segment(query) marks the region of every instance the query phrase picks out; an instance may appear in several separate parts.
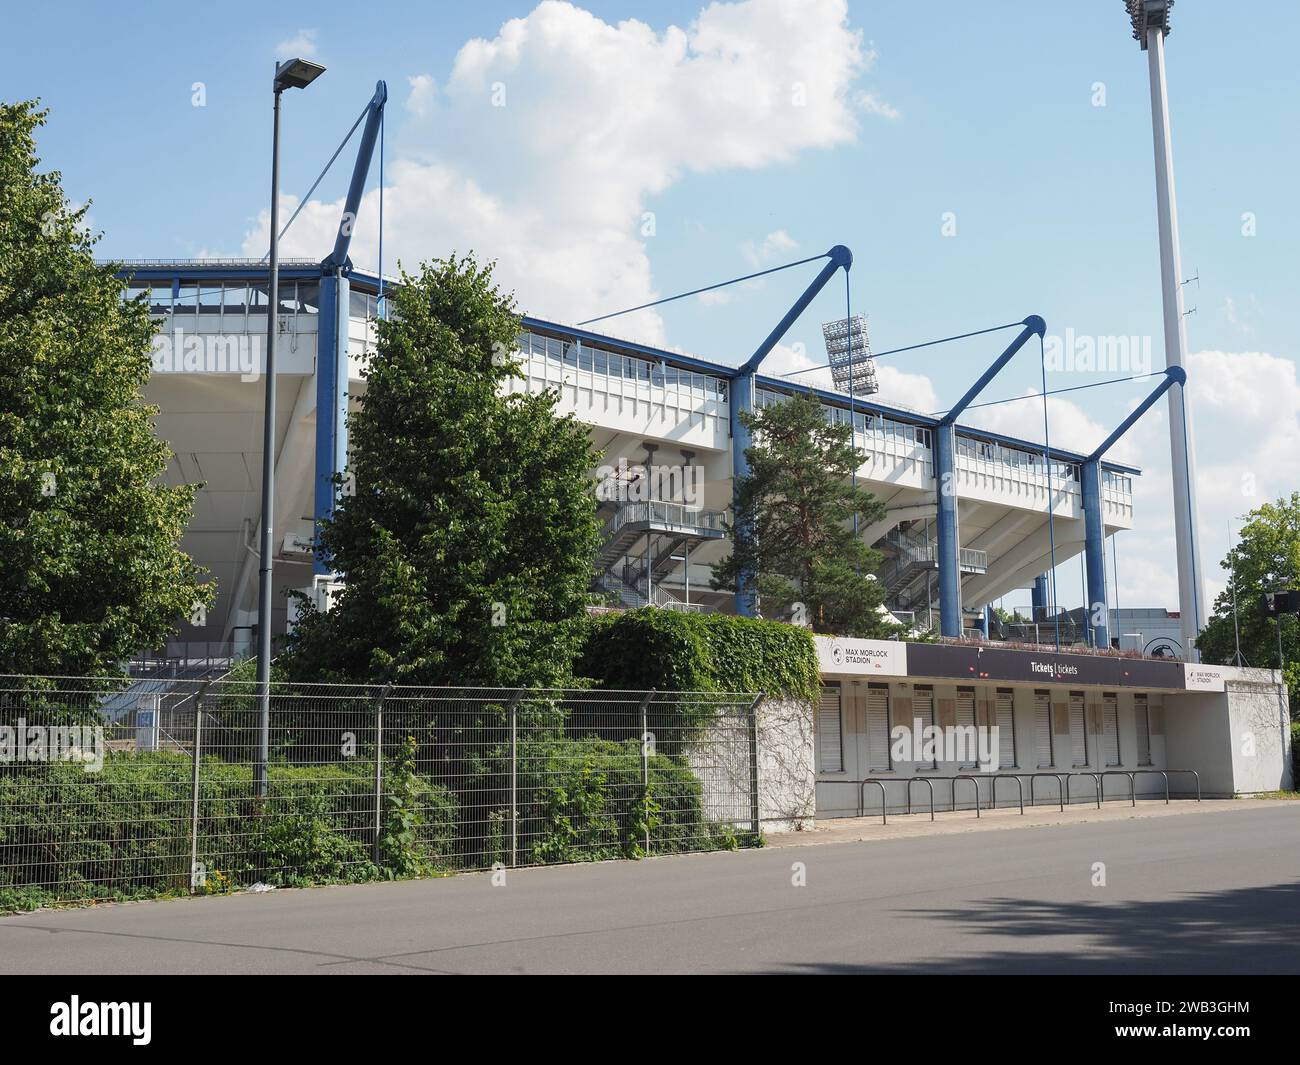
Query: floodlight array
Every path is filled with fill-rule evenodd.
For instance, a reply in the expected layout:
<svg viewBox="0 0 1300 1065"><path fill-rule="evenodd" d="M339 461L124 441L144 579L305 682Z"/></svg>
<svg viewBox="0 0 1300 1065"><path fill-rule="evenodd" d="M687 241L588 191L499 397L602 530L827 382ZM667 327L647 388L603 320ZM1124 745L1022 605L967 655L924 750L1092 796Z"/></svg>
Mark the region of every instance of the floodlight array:
<svg viewBox="0 0 1300 1065"><path fill-rule="evenodd" d="M879 388L867 330L866 315L858 314L848 318L822 324L824 339L835 388L839 391L854 395L868 395L876 393Z"/></svg>

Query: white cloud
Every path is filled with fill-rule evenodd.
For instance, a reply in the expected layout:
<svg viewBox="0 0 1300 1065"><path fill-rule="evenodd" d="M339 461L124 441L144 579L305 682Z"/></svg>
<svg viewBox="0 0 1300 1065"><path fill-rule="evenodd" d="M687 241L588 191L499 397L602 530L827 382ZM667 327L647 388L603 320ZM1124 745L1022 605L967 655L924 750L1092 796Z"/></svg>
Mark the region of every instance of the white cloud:
<svg viewBox="0 0 1300 1065"><path fill-rule="evenodd" d="M407 110L417 118L427 118L432 114L437 88L436 83L430 74L419 74L407 78L410 89L405 105Z"/></svg>
<svg viewBox="0 0 1300 1065"><path fill-rule="evenodd" d="M1188 357L1188 390L1197 474L1198 529L1208 615L1216 595L1226 586L1226 575L1219 565L1229 547L1229 530L1241 527L1238 519L1248 511L1294 490L1300 479L1300 390L1294 361L1267 353L1202 351ZM1135 479L1135 528L1119 538L1119 577L1121 605L1178 607L1170 446L1166 403L1160 401L1133 428L1112 456L1142 467L1142 475Z"/></svg>
<svg viewBox="0 0 1300 1065"><path fill-rule="evenodd" d="M612 25L571 4L547 0L524 17L507 21L493 39L473 39L462 47L440 92L428 73L410 79L406 127L391 140L385 206L385 269L398 257L408 264L456 250L499 260L498 279L516 293L523 311L573 321L657 298L647 249L654 199L689 173L760 168L855 140L860 113L852 98L855 81L871 62L859 32L848 25L846 0L757 0L709 4L690 25L657 31L634 18ZM322 256L331 243L342 203L311 205L284 241L284 254ZM373 265L377 257L377 196L372 192L363 202L351 253L354 262ZM664 341L660 316L649 310L617 320L620 329L655 343ZM265 215L245 238L246 253L261 255L267 242Z"/></svg>
<svg viewBox="0 0 1300 1065"><path fill-rule="evenodd" d="M770 233L760 242L746 240L739 245L739 251L752 268L756 270L764 267L798 249L799 245L783 228Z"/></svg>
<svg viewBox="0 0 1300 1065"><path fill-rule="evenodd" d="M803 370L811 371L791 378L791 383L829 389L833 388L831 373L823 355L819 360L810 356L802 342L790 344L778 343L763 361L761 372L766 376L777 377Z"/></svg>
<svg viewBox="0 0 1300 1065"><path fill-rule="evenodd" d="M276 59L281 60L296 58L312 58L318 55L318 29L299 29L295 36L282 41L275 46L274 54Z"/></svg>
<svg viewBox="0 0 1300 1065"><path fill-rule="evenodd" d="M860 90L854 94L854 105L865 112L892 120L898 120L902 114L893 106L879 97L877 93Z"/></svg>

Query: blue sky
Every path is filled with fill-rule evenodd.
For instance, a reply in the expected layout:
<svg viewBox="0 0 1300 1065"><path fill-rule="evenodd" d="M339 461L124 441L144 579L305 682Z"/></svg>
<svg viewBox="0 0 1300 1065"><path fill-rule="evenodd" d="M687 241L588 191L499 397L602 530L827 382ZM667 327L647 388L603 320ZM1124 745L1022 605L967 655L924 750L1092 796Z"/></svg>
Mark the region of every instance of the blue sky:
<svg viewBox="0 0 1300 1065"><path fill-rule="evenodd" d="M498 260L524 311L571 321L846 244L854 251L852 305L867 314L877 350L1042 314L1051 334L1149 337L1155 370L1163 366L1147 61L1130 35L1121 0L1051 4L934 2L923 5L755 0L703 9L699 3L387 4L382 10L323 3L284 15L271 4L160 5L57 4L59 33L50 33L50 7L7 12L8 40L28 42L0 68L0 93L7 99L39 96L53 112L40 141L45 166L62 170L68 196L92 203L104 254L128 258L261 253L269 182L270 78L276 50L306 50L330 69L312 88L286 97L283 192L304 192L381 77L388 82L385 267L468 248ZM1184 274L1200 276L1186 291L1206 559L1212 591L1232 518L1297 484L1297 217L1292 207L1300 146L1292 131L1300 93L1291 48L1300 28L1300 7L1280 1L1252 5L1249 24L1236 5L1180 0L1167 50ZM723 361L743 361L816 269L811 265L729 293L726 302L689 300L611 327ZM1120 568L1127 604L1173 605L1166 431L1159 408L1134 433L1123 456L1144 466L1136 531L1121 538ZM996 337L882 360L886 398L921 409L945 407L998 349ZM1052 405L1054 439L1082 447L1100 438L1144 393L1133 382L1077 393ZM289 236L289 253L325 254L351 162L347 152ZM836 283L791 333L776 365L791 369L819 356L818 322L843 314L843 286ZM987 424L1027 435L1040 407L1022 402L981 414ZM989 393L1013 396L1036 386L1038 360L1023 355ZM353 259L374 266L374 192L359 223ZM1062 388L1100 378L1060 371L1048 384ZM494 84L505 87L504 107L487 102ZM204 83L205 106L193 106L194 82ZM1062 574L1062 601L1078 579Z"/></svg>

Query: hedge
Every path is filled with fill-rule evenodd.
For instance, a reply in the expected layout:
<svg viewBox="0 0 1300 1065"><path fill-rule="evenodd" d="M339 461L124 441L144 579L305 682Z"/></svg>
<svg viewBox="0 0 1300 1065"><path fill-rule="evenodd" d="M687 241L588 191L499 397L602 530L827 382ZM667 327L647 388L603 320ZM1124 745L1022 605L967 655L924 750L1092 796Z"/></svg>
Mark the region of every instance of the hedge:
<svg viewBox="0 0 1300 1065"><path fill-rule="evenodd" d="M181 753L157 752L146 754L111 754L98 774L71 763L50 763L0 775L0 909L23 909L55 900L136 898L189 891L192 761ZM251 767L208 760L202 766L197 859L205 873L200 890L216 891L263 882L279 886L387 878L394 869L373 863L373 766L363 763L302 767L270 765L266 801L253 797ZM398 765L392 787L404 782L414 831L398 872L447 869L457 820L455 805L447 790L422 778L405 781ZM394 820L390 802L385 809L386 825Z"/></svg>
<svg viewBox="0 0 1300 1065"><path fill-rule="evenodd" d="M750 692L813 701L820 687L818 660L812 636L806 629L780 622L715 614L696 614L648 607L593 618L576 671L607 689L718 692Z"/></svg>

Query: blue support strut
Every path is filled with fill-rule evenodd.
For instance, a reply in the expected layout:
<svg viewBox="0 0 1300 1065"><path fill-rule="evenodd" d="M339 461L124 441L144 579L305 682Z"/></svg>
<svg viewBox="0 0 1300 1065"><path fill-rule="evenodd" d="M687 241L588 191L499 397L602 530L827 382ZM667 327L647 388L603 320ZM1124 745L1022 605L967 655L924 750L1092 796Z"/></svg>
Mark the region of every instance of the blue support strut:
<svg viewBox="0 0 1300 1065"><path fill-rule="evenodd" d="M842 268L847 272L852 263L852 252L844 245L836 245L827 252L828 262L808 286L773 330L730 381L730 421L732 440L733 497L740 478L750 475L750 467L745 452L751 445L751 435L740 420L741 412L752 413L754 404L754 378L762 362L838 270ZM752 617L757 615L758 607L752 573L742 572L736 575L736 606L739 616ZM754 532L742 524L743 518L737 512L735 530L737 537L751 536Z"/></svg>
<svg viewBox="0 0 1300 1065"><path fill-rule="evenodd" d="M1045 322L1040 316L1030 316L1023 321L1023 329L964 395L961 400L943 416L934 432L934 458L937 513L937 554L941 632L944 637L958 638L963 635L958 528L958 498L955 474L955 422L963 412L1031 337L1045 333Z"/></svg>
<svg viewBox="0 0 1300 1065"><path fill-rule="evenodd" d="M1186 374L1182 366L1171 366L1164 371L1165 377L1152 392L1093 452L1082 465L1080 472L1085 524L1085 558L1088 601L1085 605L1097 647L1108 647L1110 643L1108 602L1104 546L1105 540L1101 461L1104 454L1175 384L1185 384Z"/></svg>
<svg viewBox="0 0 1300 1065"><path fill-rule="evenodd" d="M333 250L322 263L320 318L317 342L316 450L313 517L316 524L333 516L337 490L332 479L345 471L347 461L347 435L346 424L349 377L348 367L350 288L349 276L352 266L348 253L372 157L381 127L387 96L386 83L379 81L370 103ZM321 576L333 572L329 561L316 555L313 572Z"/></svg>

